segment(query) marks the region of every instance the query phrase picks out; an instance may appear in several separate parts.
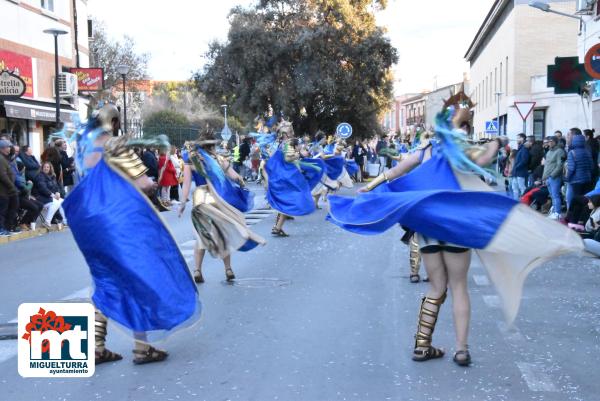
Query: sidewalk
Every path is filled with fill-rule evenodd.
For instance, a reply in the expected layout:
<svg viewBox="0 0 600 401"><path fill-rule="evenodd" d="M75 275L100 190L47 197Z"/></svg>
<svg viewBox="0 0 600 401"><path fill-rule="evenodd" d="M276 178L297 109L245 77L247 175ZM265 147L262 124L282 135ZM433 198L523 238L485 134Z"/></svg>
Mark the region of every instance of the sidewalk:
<svg viewBox="0 0 600 401"><path fill-rule="evenodd" d="M23 232L4 237L0 236L0 245L20 240L27 239L47 234L51 232L58 232L59 230L57 225L52 225L51 228L41 227L34 230L28 231L23 231ZM66 226L63 230L67 228Z"/></svg>

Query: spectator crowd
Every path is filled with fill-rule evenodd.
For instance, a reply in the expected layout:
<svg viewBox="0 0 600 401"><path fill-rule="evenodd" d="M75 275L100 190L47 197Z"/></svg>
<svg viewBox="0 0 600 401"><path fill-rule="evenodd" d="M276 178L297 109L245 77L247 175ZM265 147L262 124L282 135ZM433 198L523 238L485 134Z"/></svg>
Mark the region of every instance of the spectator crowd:
<svg viewBox="0 0 600 401"><path fill-rule="evenodd" d="M508 145L500 151L497 164L499 173L504 176L506 195L530 205L551 218L566 224L590 238L600 240L600 185L596 188L600 172L598 157L600 150L600 137L594 137L594 131L571 128L564 137L560 130L540 141L521 133L517 136L516 147L512 148ZM64 198L77 182L74 163L65 140L57 140L49 144L38 160L33 154L31 147L14 144L7 135L0 135L0 236L6 236L36 228L38 222L47 227L56 224L60 230L66 223L61 207ZM169 149L147 147L134 149L148 169L147 173L156 183L156 192L149 197L160 211L166 210L180 201L179 193L183 180L183 161L180 149L173 147ZM359 168L353 179L358 182L370 176L376 176L386 169L393 167L412 146L409 140L390 135L365 140L357 139L346 145L343 154L349 160L353 160ZM223 156L230 158L234 169L247 181L260 181L259 169L262 151L254 139L249 135L223 144ZM428 136L424 131L420 139ZM304 141L310 142L310 138L305 136Z"/></svg>
<svg viewBox="0 0 600 401"><path fill-rule="evenodd" d="M67 154L67 144L61 140L54 141L44 152L41 157L42 162L38 161L29 146L21 147L12 143L8 135L1 135L0 140L0 237L35 229L38 219L46 228L55 223L60 230L65 223L61 208L62 202L66 194L74 185L74 159Z"/></svg>

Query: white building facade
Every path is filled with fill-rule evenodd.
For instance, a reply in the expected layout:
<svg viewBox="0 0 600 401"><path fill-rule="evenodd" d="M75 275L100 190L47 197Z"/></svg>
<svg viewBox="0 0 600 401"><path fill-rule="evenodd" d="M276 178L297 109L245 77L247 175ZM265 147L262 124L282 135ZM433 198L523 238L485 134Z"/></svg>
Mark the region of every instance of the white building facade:
<svg viewBox="0 0 600 401"><path fill-rule="evenodd" d="M558 130L564 131L574 126L586 128L592 123L586 119L585 105L579 95L553 95L553 89L545 86L548 65L555 64L555 57L571 57L576 55L579 23L574 19L540 11L529 6L527 0L496 0L472 42L465 56L470 65L471 97L475 103L474 112L474 137L485 137L486 122L500 118L500 133L514 140L518 133L524 132L528 135L534 135L539 139ZM547 0L554 10L572 14L576 11L576 0ZM537 102L527 119L525 131L521 117L514 105L515 102Z"/></svg>

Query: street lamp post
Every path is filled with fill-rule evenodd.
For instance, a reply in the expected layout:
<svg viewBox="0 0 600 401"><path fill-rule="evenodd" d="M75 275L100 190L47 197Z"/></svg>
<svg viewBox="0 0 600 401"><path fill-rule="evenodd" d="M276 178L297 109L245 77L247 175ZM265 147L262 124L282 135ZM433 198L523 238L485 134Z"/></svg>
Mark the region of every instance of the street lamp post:
<svg viewBox="0 0 600 401"><path fill-rule="evenodd" d="M571 18L579 20L581 22L583 22L583 18L579 16L566 13L558 11L552 9L550 5L541 1L532 1L534 0L528 2L529 6L540 10L546 12L552 13Z"/></svg>
<svg viewBox="0 0 600 401"><path fill-rule="evenodd" d="M55 36L54 37L54 45L55 55L54 59L55 63L55 77L54 81L55 95L55 120L56 128L58 131L60 124L60 103L59 80L59 75L58 52L58 36L69 33L67 31L59 29L47 29L42 32Z"/></svg>
<svg viewBox="0 0 600 401"><path fill-rule="evenodd" d="M117 67L117 72L122 76L123 92L123 134L127 134L127 117L126 113L127 109L126 98L126 76L131 68L127 65L120 65L118 66Z"/></svg>
<svg viewBox="0 0 600 401"><path fill-rule="evenodd" d="M228 142L231 137L231 132L228 126L227 119L227 107L229 107L225 104L220 106L225 109L224 110L224 127L221 132L221 136L224 141Z"/></svg>

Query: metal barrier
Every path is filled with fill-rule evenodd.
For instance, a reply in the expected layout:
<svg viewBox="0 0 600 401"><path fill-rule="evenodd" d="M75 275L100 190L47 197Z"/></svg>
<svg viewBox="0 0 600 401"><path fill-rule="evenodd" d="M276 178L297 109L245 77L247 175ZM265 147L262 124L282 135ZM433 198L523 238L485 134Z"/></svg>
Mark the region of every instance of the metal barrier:
<svg viewBox="0 0 600 401"><path fill-rule="evenodd" d="M201 128L192 126L183 126L179 127L175 126L143 126L143 128L138 130L132 130L134 137L154 137L163 134L167 136L171 145L178 147L182 147L185 142L197 139Z"/></svg>

